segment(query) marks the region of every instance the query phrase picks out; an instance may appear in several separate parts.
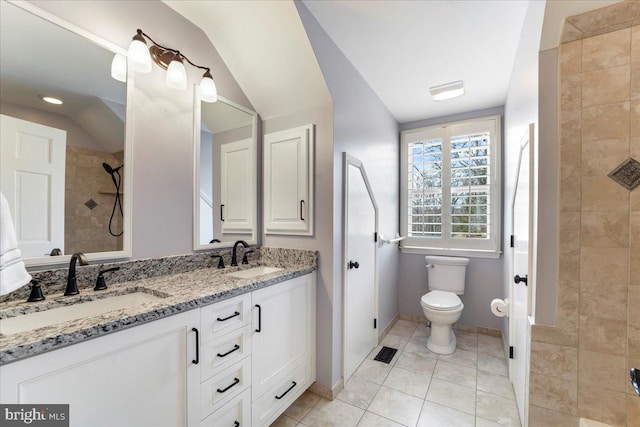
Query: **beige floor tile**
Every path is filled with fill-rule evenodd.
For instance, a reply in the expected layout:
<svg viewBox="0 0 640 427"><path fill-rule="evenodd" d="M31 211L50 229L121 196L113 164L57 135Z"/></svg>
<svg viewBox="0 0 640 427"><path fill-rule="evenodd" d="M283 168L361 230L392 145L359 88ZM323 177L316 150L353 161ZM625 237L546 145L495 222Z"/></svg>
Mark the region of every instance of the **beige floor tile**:
<svg viewBox="0 0 640 427"><path fill-rule="evenodd" d="M478 353L478 369L498 375L508 376L507 367L505 359L499 358L482 353Z"/></svg>
<svg viewBox="0 0 640 427"><path fill-rule="evenodd" d="M426 401L423 406L418 422L417 427L474 427L474 416L451 408L427 401Z"/></svg>
<svg viewBox="0 0 640 427"><path fill-rule="evenodd" d="M443 360L457 364L467 366L476 367L478 359L478 352L466 350L458 349L455 352L449 355L441 355L437 358L440 360Z"/></svg>
<svg viewBox="0 0 640 427"><path fill-rule="evenodd" d="M360 408L366 409L374 398L380 387L380 385L355 376L352 376L347 382L343 390L338 394L337 398L345 402Z"/></svg>
<svg viewBox="0 0 640 427"><path fill-rule="evenodd" d="M377 415L370 412L365 412L365 413L357 427L402 427L402 425Z"/></svg>
<svg viewBox="0 0 640 427"><path fill-rule="evenodd" d="M510 399L515 399L513 387L508 377L493 374L479 369L477 373L477 390L495 394Z"/></svg>
<svg viewBox="0 0 640 427"><path fill-rule="evenodd" d="M404 352L423 355L434 359L438 359L438 354L431 352L426 346L427 337L420 340L410 340L404 348Z"/></svg>
<svg viewBox="0 0 640 427"><path fill-rule="evenodd" d="M491 421L476 417L476 421L475 426L478 427L499 427L502 425L501 424Z"/></svg>
<svg viewBox="0 0 640 427"><path fill-rule="evenodd" d="M476 411L476 415L481 418L486 420L495 422L501 425L516 427L520 427L520 423L515 400L508 399L481 391L477 391Z"/></svg>
<svg viewBox="0 0 640 427"><path fill-rule="evenodd" d="M423 400L413 396L382 386L368 409L368 411L404 425L409 426L414 426L418 420L423 403Z"/></svg>
<svg viewBox="0 0 640 427"><path fill-rule="evenodd" d="M295 419L290 418L283 414L278 418L271 424L271 427L294 427L298 425L298 421L294 420Z"/></svg>
<svg viewBox="0 0 640 427"><path fill-rule="evenodd" d="M404 319L398 319L394 325L394 326L399 325L399 326L415 328L418 326L418 322L410 320Z"/></svg>
<svg viewBox="0 0 640 427"><path fill-rule="evenodd" d="M478 345L478 334L474 333L467 332L461 331L455 331L455 333L457 344L457 349L461 349L471 351L477 351Z"/></svg>
<svg viewBox="0 0 640 427"><path fill-rule="evenodd" d="M495 357L501 358L505 358L505 352L501 338L484 335L478 335L478 352L488 354Z"/></svg>
<svg viewBox="0 0 640 427"><path fill-rule="evenodd" d="M387 346L393 348L395 348L401 351L403 350L409 340L409 337L402 337L394 335L387 334L380 344L383 346Z"/></svg>
<svg viewBox="0 0 640 427"><path fill-rule="evenodd" d="M411 337L412 340L418 338L427 338L430 332L429 329L425 323L418 323L417 327L416 328Z"/></svg>
<svg viewBox="0 0 640 427"><path fill-rule="evenodd" d="M428 375L420 374L396 367L394 367L390 372L383 384L385 386L411 395L423 399L425 398L430 382L432 376Z"/></svg>
<svg viewBox="0 0 640 427"><path fill-rule="evenodd" d="M474 415L475 413L476 397L476 390L465 387L437 379L432 379L431 384L427 393L426 400L431 402L436 403Z"/></svg>
<svg viewBox="0 0 640 427"><path fill-rule="evenodd" d="M380 362L368 359L367 359L362 362L359 368L355 371L353 375L374 383L378 384L382 384L386 378L388 374L391 369L390 365Z"/></svg>
<svg viewBox="0 0 640 427"><path fill-rule="evenodd" d="M393 335L408 338L412 335L416 328L416 324L414 323L411 327L410 325L400 324L396 323L389 332L389 335Z"/></svg>
<svg viewBox="0 0 640 427"><path fill-rule="evenodd" d="M431 357L418 354L403 352L400 356L395 366L401 368L417 373L425 375L431 375L435 367L437 359Z"/></svg>
<svg viewBox="0 0 640 427"><path fill-rule="evenodd" d="M433 374L433 378L449 382L474 389L476 388L476 368L474 367L459 365L443 360L438 360Z"/></svg>
<svg viewBox="0 0 640 427"><path fill-rule="evenodd" d="M301 421L308 412L317 404L321 397L311 392L306 391L290 406L285 410L284 415L297 421Z"/></svg>
<svg viewBox="0 0 640 427"><path fill-rule="evenodd" d="M348 404L339 400L330 401L322 398L304 418L302 421L303 424L310 427L326 427L330 426L343 427L356 426L364 413L364 410Z"/></svg>

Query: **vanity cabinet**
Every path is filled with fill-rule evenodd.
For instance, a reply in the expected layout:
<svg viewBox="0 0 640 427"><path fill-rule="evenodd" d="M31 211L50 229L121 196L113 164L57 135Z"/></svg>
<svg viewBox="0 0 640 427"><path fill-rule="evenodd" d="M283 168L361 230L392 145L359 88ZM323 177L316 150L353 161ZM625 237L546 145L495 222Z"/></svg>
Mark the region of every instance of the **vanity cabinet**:
<svg viewBox="0 0 640 427"><path fill-rule="evenodd" d="M200 366L193 363L196 358L196 334L192 329L200 325L200 310L192 310L184 313L164 318L123 331L80 343L31 358L0 366L0 396L2 403L70 404L70 426L197 426L200 420L198 402L190 397L199 395L200 379Z"/></svg>
<svg viewBox="0 0 640 427"><path fill-rule="evenodd" d="M268 426L315 381L315 272L271 286L169 317L5 365L0 366L0 401L4 404L15 403L70 404L70 426L225 426L230 427L253 426Z"/></svg>
<svg viewBox="0 0 640 427"><path fill-rule="evenodd" d="M315 274L309 274L269 287L255 291L252 295L252 302L254 306L252 346L252 413L253 425L260 426L269 425L315 381L315 325L316 321L315 308Z"/></svg>
<svg viewBox="0 0 640 427"><path fill-rule="evenodd" d="M314 147L314 124L287 130L265 134L264 139L264 225L266 234L313 235L314 229L313 159Z"/></svg>

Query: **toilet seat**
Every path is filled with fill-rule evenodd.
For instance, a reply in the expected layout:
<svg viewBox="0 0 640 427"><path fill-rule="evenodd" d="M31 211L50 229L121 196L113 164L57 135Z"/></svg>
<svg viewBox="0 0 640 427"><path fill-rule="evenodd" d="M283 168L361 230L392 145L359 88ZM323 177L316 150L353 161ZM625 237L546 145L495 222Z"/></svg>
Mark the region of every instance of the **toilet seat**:
<svg viewBox="0 0 640 427"><path fill-rule="evenodd" d="M435 311L452 311L460 309L463 305L459 297L454 293L445 291L433 290L422 296L421 301L422 305L425 307Z"/></svg>

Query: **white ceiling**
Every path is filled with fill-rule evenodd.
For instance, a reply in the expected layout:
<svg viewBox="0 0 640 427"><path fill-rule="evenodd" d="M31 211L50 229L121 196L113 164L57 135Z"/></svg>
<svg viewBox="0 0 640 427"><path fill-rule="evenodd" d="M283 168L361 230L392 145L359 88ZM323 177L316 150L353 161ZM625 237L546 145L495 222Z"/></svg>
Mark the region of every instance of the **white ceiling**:
<svg viewBox="0 0 640 427"><path fill-rule="evenodd" d="M163 0L166 4L191 21L205 32L240 86L263 119L278 117L298 111L302 111L331 103L330 95L294 3L290 1L257 1L253 0L237 1Z"/></svg>
<svg viewBox="0 0 640 427"><path fill-rule="evenodd" d="M517 48L529 1L457 0L322 0L302 0L328 34L376 93L399 123L460 113L504 105ZM330 102L330 95L293 2L269 0L233 1L163 0L171 7L204 30L262 118L270 118L323 105ZM548 0L541 49L557 46L564 18L621 0ZM452 100L436 102L430 98L429 87L463 79L466 95Z"/></svg>

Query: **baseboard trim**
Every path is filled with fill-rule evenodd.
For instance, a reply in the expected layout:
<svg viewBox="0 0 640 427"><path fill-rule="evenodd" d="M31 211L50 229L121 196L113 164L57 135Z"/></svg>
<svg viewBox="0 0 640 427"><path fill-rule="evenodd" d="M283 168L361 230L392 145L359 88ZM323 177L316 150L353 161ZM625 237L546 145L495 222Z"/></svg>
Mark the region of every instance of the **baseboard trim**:
<svg viewBox="0 0 640 427"><path fill-rule="evenodd" d="M329 388L319 383L315 382L310 386L308 390L326 399L330 400L334 400L337 396L344 388L344 382L342 378L331 388Z"/></svg>
<svg viewBox="0 0 640 427"><path fill-rule="evenodd" d="M392 328L398 320L399 316L400 315L396 314L383 330L381 330L378 335L378 344L380 343Z"/></svg>

